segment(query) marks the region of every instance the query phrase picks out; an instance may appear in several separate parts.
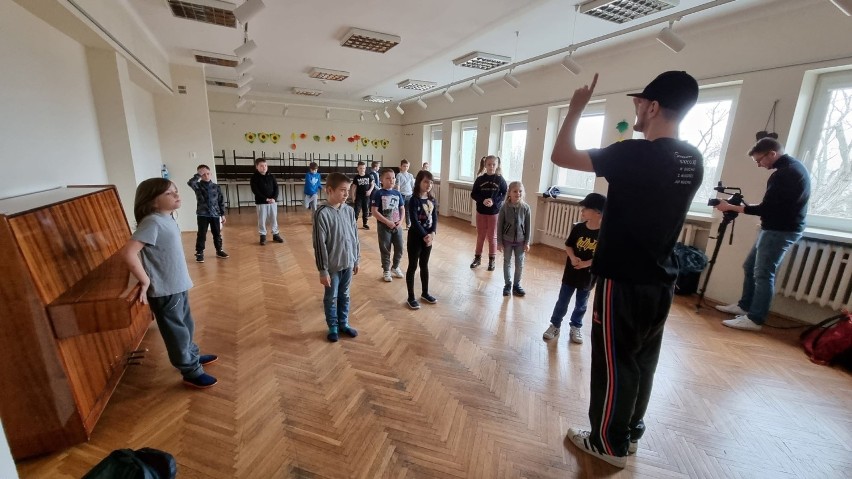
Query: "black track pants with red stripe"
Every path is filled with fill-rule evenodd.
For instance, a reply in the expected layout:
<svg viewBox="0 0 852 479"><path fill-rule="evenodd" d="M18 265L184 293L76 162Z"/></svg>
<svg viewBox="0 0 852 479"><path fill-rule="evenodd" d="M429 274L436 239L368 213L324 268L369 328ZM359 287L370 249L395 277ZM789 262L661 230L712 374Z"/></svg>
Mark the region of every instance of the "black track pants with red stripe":
<svg viewBox="0 0 852 479"><path fill-rule="evenodd" d="M596 287L593 313L591 384L589 415L591 423L591 442L594 448L600 452L615 456L626 456L630 438L637 439L645 432L642 420L647 409L653 383L653 378L658 361L665 323L673 297L673 285L643 285L622 283L599 277Z"/></svg>

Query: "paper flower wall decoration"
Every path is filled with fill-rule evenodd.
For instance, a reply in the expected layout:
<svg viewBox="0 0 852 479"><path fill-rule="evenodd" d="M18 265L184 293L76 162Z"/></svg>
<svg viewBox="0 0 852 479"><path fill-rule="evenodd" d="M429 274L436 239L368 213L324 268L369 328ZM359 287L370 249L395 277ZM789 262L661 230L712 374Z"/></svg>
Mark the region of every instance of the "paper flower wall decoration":
<svg viewBox="0 0 852 479"><path fill-rule="evenodd" d="M261 132L256 135L261 143L265 143L269 138L269 134L264 132Z"/></svg>
<svg viewBox="0 0 852 479"><path fill-rule="evenodd" d="M363 137L360 139L362 146L366 147L370 144L370 140L368 138L364 137Z"/></svg>
<svg viewBox="0 0 852 479"><path fill-rule="evenodd" d="M387 148L389 144L389 140L385 139L384 139L382 140L381 141L381 145L383 149L385 149Z"/></svg>
<svg viewBox="0 0 852 479"><path fill-rule="evenodd" d="M292 150L296 150L297 146L295 143L293 143L290 145L290 149Z"/></svg>
<svg viewBox="0 0 852 479"><path fill-rule="evenodd" d="M307 138L307 134L305 133L301 133L299 136L300 139L305 139Z"/></svg>
<svg viewBox="0 0 852 479"><path fill-rule="evenodd" d="M313 135L313 140L317 142L321 141L320 140L320 136L318 135Z"/></svg>
<svg viewBox="0 0 852 479"><path fill-rule="evenodd" d="M272 143L277 144L280 140L280 134L278 133L271 133L269 136Z"/></svg>
<svg viewBox="0 0 852 479"><path fill-rule="evenodd" d="M247 132L244 136L246 141L250 143L252 143L255 141L256 137L255 133L251 132Z"/></svg>

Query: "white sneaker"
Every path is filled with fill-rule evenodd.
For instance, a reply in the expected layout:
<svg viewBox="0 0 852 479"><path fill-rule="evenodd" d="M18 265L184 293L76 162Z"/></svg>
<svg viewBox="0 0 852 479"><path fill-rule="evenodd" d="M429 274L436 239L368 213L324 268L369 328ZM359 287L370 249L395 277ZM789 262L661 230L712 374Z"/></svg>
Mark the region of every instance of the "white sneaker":
<svg viewBox="0 0 852 479"><path fill-rule="evenodd" d="M583 335L581 329L571 326L569 334L570 341L574 343L581 344L583 343Z"/></svg>
<svg viewBox="0 0 852 479"><path fill-rule="evenodd" d="M635 455L638 449L638 439L636 440L631 439L629 442L628 447L628 455Z"/></svg>
<svg viewBox="0 0 852 479"><path fill-rule="evenodd" d="M718 305L714 308L722 312L735 315L746 315L748 311L744 311L744 310L738 306L738 303L735 303L727 305Z"/></svg>
<svg viewBox="0 0 852 479"><path fill-rule="evenodd" d="M560 328L555 327L553 324L550 324L547 330L544 332L543 337L546 340L550 340L558 337L560 333Z"/></svg>
<svg viewBox="0 0 852 479"><path fill-rule="evenodd" d="M582 430L578 430L573 428L569 428L567 435L571 442L575 444L580 450L598 458L606 462L619 468L625 468L627 460L625 456L614 456L598 452L594 449L589 439L590 431Z"/></svg>
<svg viewBox="0 0 852 479"><path fill-rule="evenodd" d="M383 276L384 281L387 282L392 282L392 279L390 271L384 271Z"/></svg>
<svg viewBox="0 0 852 479"><path fill-rule="evenodd" d="M736 329L754 331L758 331L762 329L762 325L757 324L748 317L746 313L742 315L739 315L732 319L722 321L722 324L728 327Z"/></svg>
<svg viewBox="0 0 852 479"><path fill-rule="evenodd" d="M400 278L404 278L405 277L403 273L399 267L395 267L397 268L393 268L391 271L394 277Z"/></svg>

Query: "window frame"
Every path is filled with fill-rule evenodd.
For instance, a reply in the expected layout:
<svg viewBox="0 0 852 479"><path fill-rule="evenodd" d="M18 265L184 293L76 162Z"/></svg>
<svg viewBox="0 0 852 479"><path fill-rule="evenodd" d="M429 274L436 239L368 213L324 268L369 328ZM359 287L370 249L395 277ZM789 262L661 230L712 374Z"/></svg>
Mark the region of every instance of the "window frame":
<svg viewBox="0 0 852 479"><path fill-rule="evenodd" d="M439 180L440 178L442 163L443 137L443 124L441 123L426 125L425 129L426 137L427 135L425 158L429 163L430 169L435 180ZM434 135L436 131L440 131L441 133L440 147L437 152L437 160L435 162Z"/></svg>
<svg viewBox="0 0 852 479"><path fill-rule="evenodd" d="M529 117L528 112L522 112L509 114L499 116L500 126L499 135L497 139L498 144L496 149L498 157L501 159L501 164L502 176L509 179L506 181L522 180L525 157L528 135ZM520 159L520 169L521 175L517 178L509 178L505 152L503 150L504 137L506 133L506 126L509 124L518 124L522 122L525 126L524 130L525 134L523 152Z"/></svg>
<svg viewBox="0 0 852 479"><path fill-rule="evenodd" d="M586 172L575 170L566 169L553 164L551 171L550 184L558 187L561 195L567 195L580 197L584 197L588 194L594 191L596 176L594 172ZM603 118L603 125L601 126L600 137L597 148L601 147L604 140L604 128L606 124L606 103L600 100L599 102L589 103L584 110L580 122L585 117L599 116ZM566 175L591 176L591 188L587 189L582 188L570 187L564 184L560 184L560 171L567 170ZM554 137L558 136L558 133L564 123L569 107L567 106L558 107L556 111L556 127Z"/></svg>
<svg viewBox="0 0 852 479"><path fill-rule="evenodd" d="M477 166L478 168L476 150L478 138L478 120L474 118L462 120L455 122L458 126L458 130L456 156L457 161L455 167L455 179L460 181L471 182L475 181ZM472 153L470 171L464 172L462 166L463 162L462 154L464 147L464 132L472 130L477 133L473 140L472 149Z"/></svg>
<svg viewBox="0 0 852 479"><path fill-rule="evenodd" d="M810 174L813 169L814 159L810 157L811 145L815 148L819 142L819 138L825 122L828 109L829 92L833 89L852 89L852 69L829 72L819 74L815 83L808 110L805 120L801 128L801 138L795 152L796 158L802 162ZM809 210L806 219L806 226L813 228L819 228L849 233L852 232L852 218L834 217L814 214ZM813 176L811 175L812 194L811 199L813 201Z"/></svg>

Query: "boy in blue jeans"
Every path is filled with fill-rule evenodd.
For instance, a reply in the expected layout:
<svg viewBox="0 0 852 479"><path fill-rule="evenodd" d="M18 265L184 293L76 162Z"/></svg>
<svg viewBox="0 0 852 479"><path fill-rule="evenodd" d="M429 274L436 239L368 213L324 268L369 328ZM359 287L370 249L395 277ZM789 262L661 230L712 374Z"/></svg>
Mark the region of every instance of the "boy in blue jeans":
<svg viewBox="0 0 852 479"><path fill-rule="evenodd" d="M359 272L360 250L354 211L347 203L351 181L345 174L335 172L329 174L326 183L327 203L318 208L314 216L313 232L312 236L316 263L319 273L320 282L325 288L323 302L328 331L327 339L332 342L337 342L340 334L344 333L354 338L359 333L349 325L350 288L352 276Z"/></svg>
<svg viewBox="0 0 852 479"><path fill-rule="evenodd" d="M575 306L570 318L570 341L578 344L584 342L581 330L583 317L587 309L587 302L593 285L592 276L590 269L597 243L606 197L596 193L590 193L578 204L582 207L581 217L584 221L574 225L565 243L567 258L558 299L553 312L550 325L543 335L544 340L549 340L558 337L563 319L567 311L571 297L576 291Z"/></svg>
<svg viewBox="0 0 852 479"><path fill-rule="evenodd" d="M383 168L380 173L381 189L373 193L371 199L371 207L373 215L377 222L378 241L380 250L384 281L392 282L391 273L398 278L405 278L400 268L400 263L403 252L402 225L406 215L403 197L399 191L393 189L395 182L395 172L389 168ZM393 257L391 261L391 247L393 247Z"/></svg>

